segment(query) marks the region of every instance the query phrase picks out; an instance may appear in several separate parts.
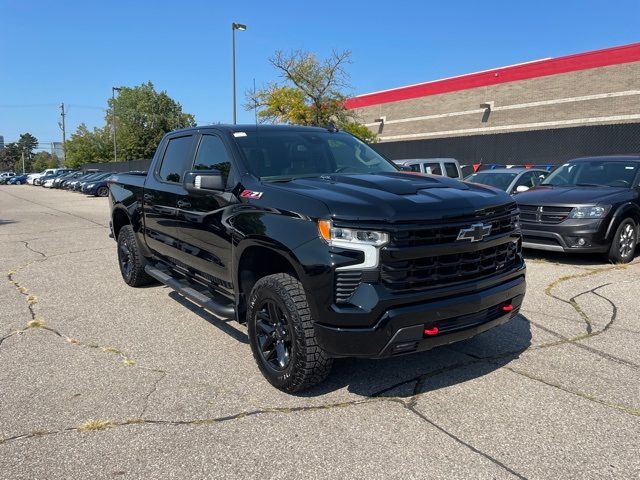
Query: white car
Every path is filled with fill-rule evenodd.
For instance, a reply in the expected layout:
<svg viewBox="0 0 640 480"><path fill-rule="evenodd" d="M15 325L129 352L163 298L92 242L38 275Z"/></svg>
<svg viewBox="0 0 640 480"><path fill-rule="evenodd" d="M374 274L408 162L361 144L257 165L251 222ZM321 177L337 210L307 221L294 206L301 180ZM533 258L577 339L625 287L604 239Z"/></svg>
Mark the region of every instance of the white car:
<svg viewBox="0 0 640 480"><path fill-rule="evenodd" d="M29 174L27 177L27 183L33 185L36 179L46 175L51 175L61 169L53 168L55 169L47 169L43 171L42 172Z"/></svg>
<svg viewBox="0 0 640 480"><path fill-rule="evenodd" d="M445 176L462 180L463 178L462 172L458 161L453 158L430 158L428 159L411 159L393 160L396 165L410 169L412 171L421 173Z"/></svg>

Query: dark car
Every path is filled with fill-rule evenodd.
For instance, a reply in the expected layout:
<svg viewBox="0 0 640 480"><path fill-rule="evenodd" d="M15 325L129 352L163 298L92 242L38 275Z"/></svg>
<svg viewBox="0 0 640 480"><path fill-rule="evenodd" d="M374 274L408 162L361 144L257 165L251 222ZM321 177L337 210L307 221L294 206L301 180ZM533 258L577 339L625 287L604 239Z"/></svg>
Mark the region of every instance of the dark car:
<svg viewBox="0 0 640 480"><path fill-rule="evenodd" d="M106 197L109 193L108 180L114 172L104 172L104 173L93 177L80 184L81 186L80 191L85 194L90 195Z"/></svg>
<svg viewBox="0 0 640 480"><path fill-rule="evenodd" d="M79 191L83 182L86 182L91 180L104 172L90 172L75 179L70 181L65 184L65 188L74 191Z"/></svg>
<svg viewBox="0 0 640 480"><path fill-rule="evenodd" d="M288 392L300 391L325 379L335 357L383 358L412 353L463 340L510 320L520 308L525 292L525 266L522 256L517 205L511 196L496 189L445 177L407 173L350 134L333 129L291 126L218 125L173 131L161 139L147 176L114 174L110 181L111 229L117 241L118 260L123 280L131 286L141 286L157 280L220 317L246 323L249 342L260 371L274 386Z"/></svg>
<svg viewBox="0 0 640 480"><path fill-rule="evenodd" d="M55 177L51 183L50 188L61 188L63 182L69 180L82 176L83 172L76 170L72 170L56 177ZM47 187L46 183L44 186Z"/></svg>
<svg viewBox="0 0 640 480"><path fill-rule="evenodd" d="M637 243L640 218L639 184L640 178L640 156L608 156L575 159L560 166L547 177L538 187L520 194L516 198L521 211L521 222L524 239L523 246L527 248L565 252L585 252L606 253L612 262L628 262L633 259Z"/></svg>
<svg viewBox="0 0 640 480"><path fill-rule="evenodd" d="M27 182L27 177L26 173L21 175L17 175L10 178L7 182L7 184L12 185L17 185L26 184Z"/></svg>
<svg viewBox="0 0 640 480"><path fill-rule="evenodd" d="M538 169L516 168L499 168L501 169L484 170L474 173L465 178L465 181L487 185L495 187L505 191L513 195L524 192L538 185L547 174L545 170Z"/></svg>

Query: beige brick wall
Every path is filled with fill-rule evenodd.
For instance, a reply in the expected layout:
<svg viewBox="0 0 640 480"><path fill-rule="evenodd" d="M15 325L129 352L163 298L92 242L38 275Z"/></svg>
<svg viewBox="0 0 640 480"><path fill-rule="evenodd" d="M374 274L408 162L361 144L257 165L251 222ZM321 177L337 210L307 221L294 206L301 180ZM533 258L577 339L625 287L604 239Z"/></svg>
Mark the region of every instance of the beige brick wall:
<svg viewBox="0 0 640 480"><path fill-rule="evenodd" d="M634 91L640 92L640 62L636 62L537 78L389 103L360 108L357 112L365 124L373 123L376 118L386 116L386 123L379 132L379 125L371 125L370 129L379 134L380 141L393 141L423 138L435 138L477 134L601 124L635 122L640 121L640 95L636 94L534 106L500 110L504 107L544 101L556 101L560 99ZM397 123L392 121L413 117L449 114L463 111L465 114ZM487 117L479 104L493 100L495 109ZM619 116L635 118L600 120L604 118ZM400 138L406 135L413 137Z"/></svg>

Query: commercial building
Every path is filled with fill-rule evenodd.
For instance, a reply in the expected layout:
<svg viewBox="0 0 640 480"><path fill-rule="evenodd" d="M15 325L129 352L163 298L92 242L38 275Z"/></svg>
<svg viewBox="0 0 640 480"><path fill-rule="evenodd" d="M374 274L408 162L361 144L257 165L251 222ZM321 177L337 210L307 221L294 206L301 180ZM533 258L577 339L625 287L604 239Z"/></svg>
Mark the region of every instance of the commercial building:
<svg viewBox="0 0 640 480"><path fill-rule="evenodd" d="M640 152L640 43L555 58L550 58L356 96L347 101L347 107L356 111L367 126L378 135L377 149L394 159L407 158L456 157L463 163L538 164L556 163L582 155Z"/></svg>
<svg viewBox="0 0 640 480"><path fill-rule="evenodd" d="M5 146L4 139L4 138L1 134L0 136L0 151L2 148L3 150Z"/></svg>

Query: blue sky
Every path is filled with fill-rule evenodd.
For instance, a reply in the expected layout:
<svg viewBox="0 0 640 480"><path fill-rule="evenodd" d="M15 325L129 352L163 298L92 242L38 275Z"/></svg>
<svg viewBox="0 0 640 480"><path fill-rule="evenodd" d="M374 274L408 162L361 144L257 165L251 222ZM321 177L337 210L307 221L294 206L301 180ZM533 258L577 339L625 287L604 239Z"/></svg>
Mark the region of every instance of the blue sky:
<svg viewBox="0 0 640 480"><path fill-rule="evenodd" d="M63 101L68 105L67 132L72 132L81 121L92 127L102 125L106 100L114 85L134 86L151 79L158 90L165 90L202 124L231 121L230 24L234 21L248 24L248 31L237 33L237 68L239 104L244 101L244 91L252 86L254 77L258 86L277 78L266 60L277 50L305 49L326 56L332 49L352 51L351 80L354 95L546 57L552 57L640 41L640 0L594 1L400 1L346 1L338 2L276 1L119 1L58 1L0 0L0 133L7 142L16 140L20 132L30 131L42 142L60 141L58 104ZM239 122L253 122L253 114L239 108Z"/></svg>

